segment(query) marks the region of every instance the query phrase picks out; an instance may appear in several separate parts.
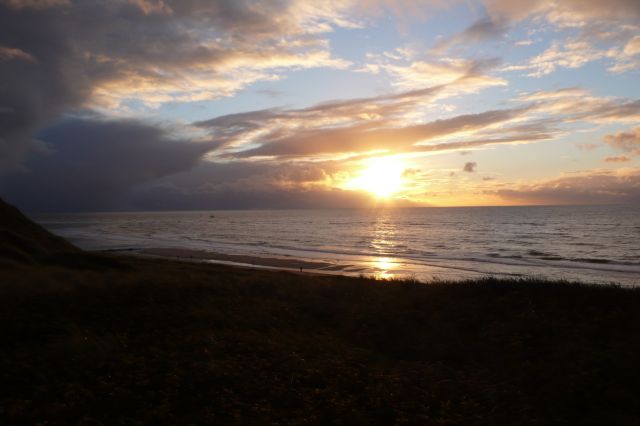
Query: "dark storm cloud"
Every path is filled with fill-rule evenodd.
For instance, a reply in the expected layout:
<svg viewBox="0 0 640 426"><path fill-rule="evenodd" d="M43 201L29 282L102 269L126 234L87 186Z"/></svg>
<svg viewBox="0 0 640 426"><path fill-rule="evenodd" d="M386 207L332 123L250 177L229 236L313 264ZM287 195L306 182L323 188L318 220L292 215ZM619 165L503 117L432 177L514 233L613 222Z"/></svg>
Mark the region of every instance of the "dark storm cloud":
<svg viewBox="0 0 640 426"><path fill-rule="evenodd" d="M128 202L132 209L145 211L152 210L176 210L187 209L191 210L242 209L275 209L342 208L361 208L373 205L371 196L363 192L326 188L287 188L275 186L259 189L241 186L235 187L222 186L206 192L189 191L182 188L155 186L151 186L134 190ZM410 205L410 203L395 202L400 205Z"/></svg>
<svg viewBox="0 0 640 426"><path fill-rule="evenodd" d="M167 177L138 187L132 191L129 201L132 208L140 210L171 209L236 209L259 208L361 208L375 205L376 201L369 194L362 191L345 190L327 187L326 183L342 166L338 163L329 161L321 163L301 162L289 163L267 162L235 161L230 163L203 162L191 170ZM390 200L387 205L404 206L414 205L409 200Z"/></svg>
<svg viewBox="0 0 640 426"><path fill-rule="evenodd" d="M16 163L35 142L31 135L39 125L54 118L66 108L77 105L87 97L91 89L89 71L81 68L79 63L74 60L74 49L68 35L64 32L63 12L57 8L33 9L16 8L0 1L0 47L22 52L35 60L27 61L14 57L0 61L0 171Z"/></svg>
<svg viewBox="0 0 640 426"><path fill-rule="evenodd" d="M137 210L169 210L192 209L198 210L221 209L276 208L360 208L371 205L372 199L369 194L357 191L350 191L326 187L325 182L336 169L337 165L329 163L320 164L308 163L283 163L235 161L230 163L202 162L192 169L137 186L127 194L126 203L128 209ZM398 201L406 205L410 203Z"/></svg>
<svg viewBox="0 0 640 426"><path fill-rule="evenodd" d="M192 169L156 180L134 188L130 193L127 200L130 209L140 210L213 209L281 208L361 208L375 205L375 200L366 192L331 188L326 181L331 181L334 175L342 170L342 163L331 161L319 163L315 162L257 162L240 160L226 163L202 161ZM401 200L388 201L389 205L405 206L412 205L411 201Z"/></svg>
<svg viewBox="0 0 640 426"><path fill-rule="evenodd" d="M76 119L63 121L41 133L40 138L46 143L47 151L30 157L25 170L15 172L0 182L0 194L25 209L34 211L47 210L99 210L123 207L124 197L134 186L191 168L208 152L216 148L217 144L212 142L189 142L172 138L168 131L132 120L108 121L97 119Z"/></svg>

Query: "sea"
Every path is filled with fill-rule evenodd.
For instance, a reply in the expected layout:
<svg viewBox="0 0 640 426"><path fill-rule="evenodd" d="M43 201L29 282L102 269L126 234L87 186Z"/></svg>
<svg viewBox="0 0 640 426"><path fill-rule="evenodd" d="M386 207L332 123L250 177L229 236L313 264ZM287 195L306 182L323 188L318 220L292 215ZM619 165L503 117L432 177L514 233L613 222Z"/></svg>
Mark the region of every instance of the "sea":
<svg viewBox="0 0 640 426"><path fill-rule="evenodd" d="M481 277L532 277L596 283L614 283L626 286L640 285L640 206L536 206L532 207L494 207L371 209L281 210L45 214L33 217L43 226L86 250L140 253L153 248L176 248L255 257L256 261L242 262L260 268L260 258L289 259L294 270L296 260L324 262L332 266L315 271L336 274L374 276L378 278L407 278L426 282L473 279ZM213 262L238 263L209 260Z"/></svg>

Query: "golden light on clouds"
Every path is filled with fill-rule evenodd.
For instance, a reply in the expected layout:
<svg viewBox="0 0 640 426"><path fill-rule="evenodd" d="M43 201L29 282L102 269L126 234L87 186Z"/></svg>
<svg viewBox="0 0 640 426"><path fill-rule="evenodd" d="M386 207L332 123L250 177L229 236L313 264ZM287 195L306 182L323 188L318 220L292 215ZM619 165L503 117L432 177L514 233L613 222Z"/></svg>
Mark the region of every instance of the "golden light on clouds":
<svg viewBox="0 0 640 426"><path fill-rule="evenodd" d="M368 191L379 198L387 198L399 192L402 188L404 181L404 176L405 164L399 159L392 157L385 157L372 159L366 162L364 170L359 175L349 182L348 187L351 189L356 189Z"/></svg>

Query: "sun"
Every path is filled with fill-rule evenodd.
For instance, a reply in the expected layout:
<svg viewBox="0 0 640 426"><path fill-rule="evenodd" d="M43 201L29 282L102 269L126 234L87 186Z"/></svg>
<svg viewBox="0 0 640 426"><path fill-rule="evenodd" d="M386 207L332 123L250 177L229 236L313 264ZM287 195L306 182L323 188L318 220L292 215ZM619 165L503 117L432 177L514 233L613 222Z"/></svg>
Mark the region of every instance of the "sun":
<svg viewBox="0 0 640 426"><path fill-rule="evenodd" d="M404 164L398 159L390 157L372 159L367 162L367 166L362 173L351 182L350 186L356 189L361 189L370 192L380 198L387 198L399 191L403 183L403 175L405 168Z"/></svg>

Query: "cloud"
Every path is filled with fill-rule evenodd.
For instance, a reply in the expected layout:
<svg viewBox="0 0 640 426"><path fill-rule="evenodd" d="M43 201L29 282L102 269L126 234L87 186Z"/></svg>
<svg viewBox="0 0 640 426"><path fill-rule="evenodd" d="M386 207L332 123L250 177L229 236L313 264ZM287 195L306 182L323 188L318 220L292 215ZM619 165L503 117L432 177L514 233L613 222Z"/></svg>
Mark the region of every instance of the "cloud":
<svg viewBox="0 0 640 426"><path fill-rule="evenodd" d="M636 36L634 37L628 41L624 48L624 53L629 56L634 56L640 54L640 36Z"/></svg>
<svg viewBox="0 0 640 426"><path fill-rule="evenodd" d="M529 46L534 44L535 43L533 40L527 39L523 39L525 40L521 40L514 43L515 46Z"/></svg>
<svg viewBox="0 0 640 426"><path fill-rule="evenodd" d="M552 139L565 133L564 126L584 122L632 122L640 119L640 101L594 97L585 89L571 88L524 94L515 99L513 108L461 115L439 120L425 121L420 116L410 115L417 109L430 105L448 89L449 85L440 85L427 88L368 98L329 102L302 109L270 109L227 115L196 123L196 126L208 129L212 137L224 144L226 158L274 157L278 158L371 155L377 152L394 153L421 153L476 148L489 145L526 143Z"/></svg>
<svg viewBox="0 0 640 426"><path fill-rule="evenodd" d="M611 147L634 155L640 155L640 127L636 127L627 132L623 132L607 135L604 138L604 142Z"/></svg>
<svg viewBox="0 0 640 426"><path fill-rule="evenodd" d="M30 54L20 49L15 48L11 48L3 46L0 46L0 62L14 60L32 62L37 62L35 58Z"/></svg>
<svg viewBox="0 0 640 426"><path fill-rule="evenodd" d="M486 193L496 195L508 201L526 204L556 204L560 205L575 204L635 204L640 203L640 170L630 170L626 171L596 171L576 176L563 177L556 179L528 185L523 185L514 189L502 189Z"/></svg>
<svg viewBox="0 0 640 426"><path fill-rule="evenodd" d="M0 195L28 211L104 211L207 209L356 207L370 206L375 200L365 192L339 189L336 184L339 174L344 172L344 166L336 162L231 161L215 162L204 159L208 154L219 148L219 143L208 139L192 140L176 137L182 131L134 120L116 120L97 117L65 119L37 135L46 143L47 151L30 157L23 170L12 173L0 182ZM397 200L390 204L410 205L408 200Z"/></svg>
<svg viewBox="0 0 640 426"><path fill-rule="evenodd" d="M15 9L44 9L56 6L66 6L70 4L70 0L4 0L4 3L8 6Z"/></svg>
<svg viewBox="0 0 640 426"><path fill-rule="evenodd" d="M413 149L420 151L431 150L432 147L416 145L417 143L438 137L450 136L463 132L469 132L511 120L524 113L522 109L486 111L482 113L462 115L448 119L437 120L422 124L400 127L377 127L375 123L360 122L350 126L340 127L324 127L282 135L277 131L274 138L267 136L263 138L263 144L259 147L241 151L237 155L244 157L267 156L308 156L322 154L351 153L361 153L377 150L387 150L393 152L409 152Z"/></svg>
<svg viewBox="0 0 640 426"><path fill-rule="evenodd" d="M477 42L485 41L494 38L501 37L506 32L507 27L505 22L495 20L489 17L486 17L476 21L470 26L465 29L459 36L459 41L466 42L472 41Z"/></svg>
<svg viewBox="0 0 640 426"><path fill-rule="evenodd" d="M463 171L466 172L471 173L475 172L477 167L477 163L475 162L466 162L463 168Z"/></svg>
<svg viewBox="0 0 640 426"><path fill-rule="evenodd" d="M530 70L530 76L538 77L549 74L559 68L576 68L590 62L610 57L615 62L608 68L612 72L623 72L640 67L640 61L630 60L622 56L631 56L637 52L635 40L638 29L637 23L640 16L640 7L636 0L615 0L608 2L597 0L523 0L515 2L508 0L483 0L487 16L475 21L463 31L443 39L434 46L432 53L441 53L454 46L463 48L470 43L474 43L500 39L516 24L523 25L522 21L535 22L538 27L543 20L555 30L576 29L579 35L571 39L554 42L547 51L522 64L506 68L512 70ZM609 43L610 49L599 49L595 45L604 41L613 42ZM532 41L526 40L515 45L529 45ZM617 49L621 42L627 44L623 50Z"/></svg>
<svg viewBox="0 0 640 426"><path fill-rule="evenodd" d="M282 71L316 67L344 68L349 62L332 56L327 42L322 35L336 27L352 25L347 12L353 6L343 3L316 5L301 1L187 0L174 1L124 0L110 2L94 1L56 1L12 0L0 2L0 81L4 82L0 102L0 171L19 165L27 152L39 144L32 136L36 130L71 110L90 107L113 111L133 101L154 107L165 102L213 99L231 95L256 81L281 78Z"/></svg>
<svg viewBox="0 0 640 426"><path fill-rule="evenodd" d="M604 160L605 162L610 163L619 163L632 161L630 160L632 159L626 156L614 156L612 157L606 157Z"/></svg>
<svg viewBox="0 0 640 426"><path fill-rule="evenodd" d="M346 0L315 2L304 0L119 0L115 1L27 0L0 0L0 172L5 171L0 190L32 209L63 209L226 207L320 206L363 202L367 195L336 189L340 171L369 156L395 154L410 157L445 151L476 149L554 139L586 125L639 122L640 100L596 97L585 89L573 88L519 95L498 109L487 108L455 115L453 106L441 106L438 101L492 87L507 86L500 59L418 56L419 50L396 49L369 57L362 70L389 77L396 92L372 97L325 102L305 108L277 107L225 115L184 126L163 126L135 120L106 119L95 111L124 117L128 110L155 108L165 103L215 99L235 94L256 82L284 79L290 71L316 67L344 69L353 65L332 53L329 33L337 28L358 29L390 11L408 18L427 16L437 7L449 7L446 1L385 0L361 2ZM638 2L615 0L610 2L526 0L521 2L487 0L483 17L439 44L441 49L503 37L518 21L541 22L568 39L556 41L529 62L512 67L540 77L561 68L573 69L595 61L608 61L612 73L633 69L638 61ZM637 151L635 129L607 136L606 143L626 154L609 160L631 158Z"/></svg>
<svg viewBox="0 0 640 426"><path fill-rule="evenodd" d="M552 73L558 68L568 68L573 69L581 67L587 63L601 59L606 56L606 53L595 49L588 43L584 41L574 41L565 42L555 42L546 51L530 60L530 69L532 70L529 76L538 77Z"/></svg>
<svg viewBox="0 0 640 426"><path fill-rule="evenodd" d="M10 176L0 189L4 196L30 210L180 209L189 208L247 208L361 206L372 199L367 194L339 189L351 167L374 150L407 154L476 149L492 145L525 143L551 139L563 132L557 127L582 120L625 121L637 118L640 106L631 101L620 99L596 98L583 89L571 88L524 94L513 100L513 108L489 111L424 122L404 120L406 112L437 99L444 87L434 87L367 98L327 102L301 109L274 108L226 115L195 123L194 128L207 133L202 143L176 135L187 134L184 129L165 128L130 120L106 120L93 117L65 120L39 135L46 143L46 151L30 159L27 171ZM536 204L544 199L557 204L563 187L568 195L580 182L562 178L555 190L550 183L536 184L493 195L533 200ZM610 135L611 142L625 148L632 131ZM567 196L570 202L586 201L592 189L580 192L582 198ZM613 178L597 178L596 182L624 182L624 176ZM471 161L463 170L476 171L476 165ZM604 188L593 201L604 202ZM121 172L113 174L113 164L117 164Z"/></svg>
<svg viewBox="0 0 640 426"><path fill-rule="evenodd" d="M311 189L274 187L261 189L237 187L222 187L206 192L199 192L189 191L184 188L145 187L134 190L128 201L130 209L143 211L156 210L178 210L182 209L197 210L222 210L229 209L233 210L250 209L292 209L335 208L357 208L372 207L376 204L369 195L363 192L345 190L334 188L315 188ZM391 201L388 205L410 206L410 201Z"/></svg>
<svg viewBox="0 0 640 426"><path fill-rule="evenodd" d="M547 115L557 122L562 122L613 123L632 123L640 121L640 100L633 100L621 98L602 98L593 96L589 91L578 88L565 88L551 91L541 91L523 95L518 98L522 101L533 101L531 111Z"/></svg>
<svg viewBox="0 0 640 426"><path fill-rule="evenodd" d="M217 147L217 143L209 141L195 142L173 138L170 130L133 120L106 120L98 118L65 120L41 132L39 136L46 145L47 151L30 157L25 170L17 171L0 181L0 194L27 210L91 210L95 211L123 207L122 196L135 186L192 168L201 160L204 155Z"/></svg>
<svg viewBox="0 0 640 426"><path fill-rule="evenodd" d="M211 129L214 134L225 139L234 149L232 156L246 157L265 156L307 156L329 154L363 154L376 150L391 152L426 152L454 150L506 143L520 143L551 139L564 133L562 127L574 123L621 122L633 122L640 119L640 101L610 98L596 98L583 89L572 88L521 95L517 100L520 104L510 109L483 112L427 122L417 120L403 121L409 111L440 96L447 86L443 85L420 92L412 91L381 97L329 103L301 110L265 110L220 117L197 124Z"/></svg>
<svg viewBox="0 0 640 426"><path fill-rule="evenodd" d="M339 189L330 185L333 171L331 164L317 164L300 162L286 163L236 161L228 163L203 162L193 169L140 186L132 190L128 198L131 208L136 210L215 209L284 208L360 208L373 205L374 201L370 195L364 192ZM405 205L409 202L400 200Z"/></svg>
<svg viewBox="0 0 640 426"><path fill-rule="evenodd" d="M494 39L498 39L504 36L509 29L507 21L503 19L493 19L490 17L484 17L474 22L463 31L450 37L445 38L437 42L431 51L433 53L442 53L453 47L463 47L471 43L479 43Z"/></svg>
<svg viewBox="0 0 640 426"><path fill-rule="evenodd" d="M511 21L518 21L536 16L544 17L549 22L559 26L567 27L584 26L588 21L605 20L634 19L640 17L640 4L635 0L613 0L609 1L595 0L523 0L515 2L508 0L483 0L489 14L495 19L505 19Z"/></svg>
<svg viewBox="0 0 640 426"><path fill-rule="evenodd" d="M611 47L606 49L600 48L587 38L583 37L557 41L553 41L550 47L540 54L532 58L527 59L525 64L511 65L504 68L505 71L528 71L528 76L536 78L551 74L560 68L577 69L589 63L606 59L610 60L607 70L613 73L626 72L640 67L640 61L616 47Z"/></svg>
<svg viewBox="0 0 640 426"><path fill-rule="evenodd" d="M484 0L485 5L490 18L513 26L516 22L528 20L539 25L543 19L553 30L569 32L567 38L553 41L547 50L519 65L509 66L507 70L527 70L530 77L539 77L550 74L560 68L576 69L588 63L607 59L610 63L607 68L610 72L619 73L640 68L640 61L632 58L636 49L635 39L639 30L638 23L640 16L640 3L634 0L614 0L610 2L598 0L568 0L564 1L544 0L528 0L516 2L505 0Z"/></svg>
<svg viewBox="0 0 640 426"><path fill-rule="evenodd" d="M576 144L576 147L581 150L587 151L591 151L595 149L600 148L601 145L594 143L582 143L580 144Z"/></svg>
<svg viewBox="0 0 640 426"><path fill-rule="evenodd" d="M461 93L472 93L492 86L506 86L508 81L489 73L501 63L498 58L479 59L443 58L436 60L409 60L403 57L394 60L394 55L375 55L370 58L374 61L366 65L361 71L378 73L383 72L389 75L392 79L393 85L403 90L417 89L427 86L446 85L446 95L450 96Z"/></svg>
<svg viewBox="0 0 640 426"><path fill-rule="evenodd" d="M284 109L278 108L244 112L222 116L194 123L195 126L208 129L215 140L222 141L235 152L245 146L264 144L266 140L277 140L303 133L326 129L343 130L355 126L373 128L406 123L406 118L416 106L422 105L433 99L443 90L442 85L420 89L366 98L334 101L321 103L311 107L299 109Z"/></svg>

